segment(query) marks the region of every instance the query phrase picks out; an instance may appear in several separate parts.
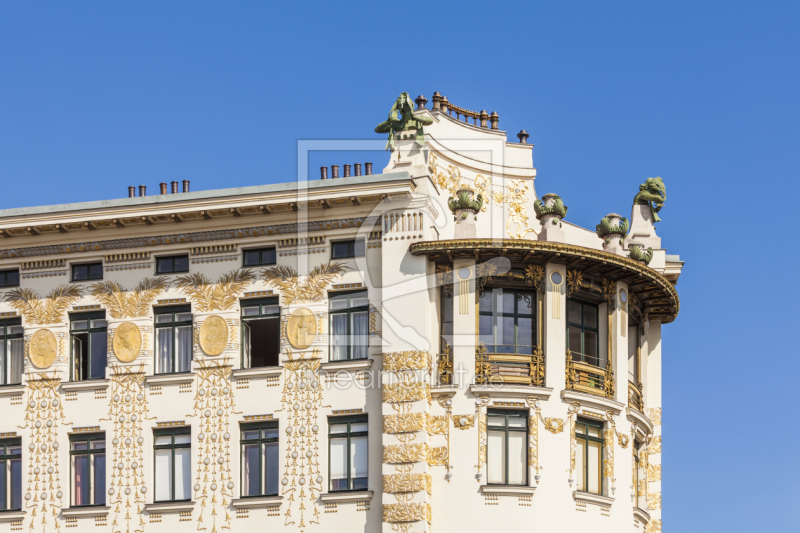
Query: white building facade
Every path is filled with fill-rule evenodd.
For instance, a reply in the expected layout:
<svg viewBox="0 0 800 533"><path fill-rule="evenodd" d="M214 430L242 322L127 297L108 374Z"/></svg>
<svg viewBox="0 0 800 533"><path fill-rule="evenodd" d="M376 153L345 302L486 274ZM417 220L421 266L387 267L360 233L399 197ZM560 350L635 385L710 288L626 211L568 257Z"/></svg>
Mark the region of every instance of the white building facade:
<svg viewBox="0 0 800 533"><path fill-rule="evenodd" d="M60 531L65 528L134 532L252 530L315 531L478 531L527 524L535 530L661 531L661 330L679 314L676 283L684 263L664 250L654 228L667 195L660 177L619 193L626 203L635 196L630 220L611 213L593 231L570 224L562 200L554 194L537 196L531 146L524 131L513 144L498 127L498 115L462 109L436 93L429 108L422 96L413 104L404 92L377 131L388 133L389 163L380 175L347 164L341 177L335 167L320 180L211 191L169 191L114 200L0 211L0 332L2 376L0 387L0 531Z"/></svg>

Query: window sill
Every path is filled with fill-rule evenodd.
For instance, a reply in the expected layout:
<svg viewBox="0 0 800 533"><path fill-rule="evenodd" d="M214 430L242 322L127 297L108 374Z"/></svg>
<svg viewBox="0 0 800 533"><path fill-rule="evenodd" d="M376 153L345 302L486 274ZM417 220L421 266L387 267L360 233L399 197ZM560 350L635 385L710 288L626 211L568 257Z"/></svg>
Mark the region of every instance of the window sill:
<svg viewBox="0 0 800 533"><path fill-rule="evenodd" d="M272 366L270 367L258 367L254 368L233 370L232 374L235 379L261 379L271 377L280 377L285 369L281 366Z"/></svg>
<svg viewBox="0 0 800 533"><path fill-rule="evenodd" d="M510 397L519 398L525 398L529 396L538 396L542 399L547 400L553 392L553 388L521 385L476 385L474 384L469 386L469 392L475 395L487 395L491 397L501 397L506 398Z"/></svg>
<svg viewBox="0 0 800 533"><path fill-rule="evenodd" d="M25 392L25 387L19 384L15 384L13 385L6 385L0 386L0 397L11 396L17 395Z"/></svg>
<svg viewBox="0 0 800 533"><path fill-rule="evenodd" d="M195 505L195 501L177 501L173 502L160 502L145 504L143 509L150 513L154 512L165 513L176 513L186 511L192 511Z"/></svg>
<svg viewBox="0 0 800 533"><path fill-rule="evenodd" d="M503 495L533 495L536 489L536 486L508 485L482 485L481 489L484 494Z"/></svg>
<svg viewBox="0 0 800 533"><path fill-rule="evenodd" d="M569 403L572 402L578 402L583 407L593 408L603 412L610 411L615 415L620 415L622 410L626 408L626 405L611 399L584 393L577 392L570 390L563 390L561 394L562 398Z"/></svg>
<svg viewBox="0 0 800 533"><path fill-rule="evenodd" d="M635 409L628 407L627 410L627 417L631 422L635 422L637 425L637 432L641 432L643 437L653 433L653 425L651 420L643 413Z"/></svg>
<svg viewBox="0 0 800 533"><path fill-rule="evenodd" d="M573 491L573 496L576 501L581 501L596 505L600 505L609 506L615 501L615 498L587 492L579 491Z"/></svg>
<svg viewBox="0 0 800 533"><path fill-rule="evenodd" d="M373 491L344 491L340 492L331 492L324 494L320 494L320 500L324 503L340 503L363 502L368 502L371 500L374 493Z"/></svg>
<svg viewBox="0 0 800 533"><path fill-rule="evenodd" d="M9 510L7 511L0 511L0 522L6 522L10 521L21 520L25 518L27 512L20 510Z"/></svg>
<svg viewBox="0 0 800 533"><path fill-rule="evenodd" d="M256 508L280 506L284 496L258 496L256 497L245 497L238 499L231 500L231 505L235 508Z"/></svg>
<svg viewBox="0 0 800 533"><path fill-rule="evenodd" d="M650 515L644 510L638 507L634 506L633 511L634 518L638 519L642 524L648 524L651 519Z"/></svg>
<svg viewBox="0 0 800 533"><path fill-rule="evenodd" d="M163 374L147 376L145 380L147 384L171 384L178 383L193 382L195 378L195 373L191 372L184 372L186 373Z"/></svg>
<svg viewBox="0 0 800 533"><path fill-rule="evenodd" d="M101 516L107 516L110 511L110 506L78 506L76 507L64 508L60 511L65 518L78 517Z"/></svg>
<svg viewBox="0 0 800 533"><path fill-rule="evenodd" d="M63 391L67 392L87 390L94 390L108 388L109 382L105 379L91 379L93 380L74 381L61 383Z"/></svg>
<svg viewBox="0 0 800 533"><path fill-rule="evenodd" d="M333 361L321 364L321 369L327 373L332 373L340 371L348 371L352 372L356 371L369 370L372 366L374 360L369 358L362 359L357 359L337 361Z"/></svg>

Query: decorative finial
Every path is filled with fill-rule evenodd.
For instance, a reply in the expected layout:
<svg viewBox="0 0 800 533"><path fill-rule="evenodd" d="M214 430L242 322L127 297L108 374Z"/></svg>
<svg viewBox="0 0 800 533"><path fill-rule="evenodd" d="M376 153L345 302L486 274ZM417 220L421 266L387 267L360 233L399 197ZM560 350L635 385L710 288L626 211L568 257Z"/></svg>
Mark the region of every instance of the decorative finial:
<svg viewBox="0 0 800 533"><path fill-rule="evenodd" d="M629 257L634 260L647 266L652 259L653 255L653 251L652 247L649 247L645 250L644 246L640 243L631 241L629 244Z"/></svg>
<svg viewBox="0 0 800 533"><path fill-rule="evenodd" d="M527 131L523 129L516 135L519 139L519 144L528 144L527 142L527 138L529 138L529 135Z"/></svg>
<svg viewBox="0 0 800 533"><path fill-rule="evenodd" d="M423 95L419 95L415 100L415 102L417 106L416 110L420 110L426 108L426 103L428 102L427 98Z"/></svg>
<svg viewBox="0 0 800 533"><path fill-rule="evenodd" d="M603 248L607 251L614 253L624 253L624 238L628 233L630 225L628 220L620 215L615 213L610 213L604 217L596 227L596 233L603 241Z"/></svg>

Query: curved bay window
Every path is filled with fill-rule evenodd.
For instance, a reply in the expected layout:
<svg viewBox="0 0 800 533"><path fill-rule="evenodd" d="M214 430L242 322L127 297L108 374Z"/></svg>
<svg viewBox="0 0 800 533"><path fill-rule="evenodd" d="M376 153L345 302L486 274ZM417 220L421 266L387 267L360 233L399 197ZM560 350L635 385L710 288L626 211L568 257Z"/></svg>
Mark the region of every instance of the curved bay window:
<svg viewBox="0 0 800 533"><path fill-rule="evenodd" d="M598 306L573 299L568 299L567 304L568 311L567 316L567 347L571 354L573 361L578 361L601 367L605 367L605 361L600 360L599 349Z"/></svg>
<svg viewBox="0 0 800 533"><path fill-rule="evenodd" d="M20 318L3 321L0 321L0 385L7 385L20 384L23 366L24 342L23 333L23 329Z"/></svg>

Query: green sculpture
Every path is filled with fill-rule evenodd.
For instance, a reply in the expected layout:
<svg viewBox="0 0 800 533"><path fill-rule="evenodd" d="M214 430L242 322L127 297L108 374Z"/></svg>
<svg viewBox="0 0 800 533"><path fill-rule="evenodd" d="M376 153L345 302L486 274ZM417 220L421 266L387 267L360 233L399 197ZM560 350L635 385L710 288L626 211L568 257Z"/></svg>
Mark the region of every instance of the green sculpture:
<svg viewBox="0 0 800 533"><path fill-rule="evenodd" d="M641 244L635 243L629 243L629 257L634 260L644 263L647 266L652 259L653 255L653 251L652 247L649 247L645 250Z"/></svg>
<svg viewBox="0 0 800 533"><path fill-rule="evenodd" d="M483 204L483 198L480 193L473 199L474 191L463 188L456 191L456 196L448 198L448 205L454 216L454 220L457 220L456 215L456 211L461 211L461 219L467 219L467 212L470 211L474 213L476 219L478 214L482 208Z"/></svg>
<svg viewBox="0 0 800 533"><path fill-rule="evenodd" d="M541 199L537 199L533 205L536 216L536 218L540 220L547 215L555 215L561 218L565 218L568 208L564 204L560 196L553 194L548 194L543 196L550 204L549 199L552 197L553 201L551 205L546 205Z"/></svg>
<svg viewBox="0 0 800 533"><path fill-rule="evenodd" d="M606 242L610 240L607 238L611 235L620 235L622 239L628 234L630 223L625 217L620 217L620 223L617 225L611 225L610 217L606 215L596 227L596 232L598 236Z"/></svg>
<svg viewBox="0 0 800 533"><path fill-rule="evenodd" d="M634 205L646 205L650 206L654 224L662 219L656 214L661 210L666 199L666 193L664 184L661 177L655 178L648 178L644 184L640 185L639 191L634 199Z"/></svg>
<svg viewBox="0 0 800 533"><path fill-rule="evenodd" d="M433 123L433 118L423 115L415 117L413 113L413 102L407 92L403 92L397 99L391 109L387 120L379 124L375 129L375 133L389 133L386 150L394 151L394 142L395 138L412 138L411 134L404 135L400 132L411 130L416 130L416 135L414 136L416 143L420 147L424 145L424 139L423 126L429 125Z"/></svg>

